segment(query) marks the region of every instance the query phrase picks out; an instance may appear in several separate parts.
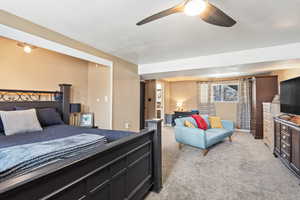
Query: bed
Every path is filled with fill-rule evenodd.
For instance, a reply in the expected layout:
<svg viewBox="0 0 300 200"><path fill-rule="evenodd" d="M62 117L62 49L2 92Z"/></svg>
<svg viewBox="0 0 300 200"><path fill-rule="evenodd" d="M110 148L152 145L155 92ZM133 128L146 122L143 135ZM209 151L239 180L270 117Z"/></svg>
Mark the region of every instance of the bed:
<svg viewBox="0 0 300 200"><path fill-rule="evenodd" d="M137 200L142 199L151 191L159 192L162 188L161 171L161 120L151 120L147 122L148 128L138 133L133 132L82 128L69 125L69 114L71 85L61 83L59 91L38 91L16 90L0 90L0 110L10 110L16 107L28 107L37 109L44 108L55 108L61 116L65 124L44 127L42 132L35 132L6 136L0 133L0 173L2 168L9 166L10 158L1 155L7 152L15 152L14 156L19 162L24 157L20 149L24 148L31 149L37 153L34 149L41 145L47 148L42 148L41 155L34 164L26 162L0 174L0 199L14 200L25 199L50 199L66 199L91 200L95 199L108 200ZM60 145L64 149L63 156L56 160L57 153L52 153L50 144ZM83 143L85 139L90 143ZM81 140L83 145L79 144Z"/></svg>

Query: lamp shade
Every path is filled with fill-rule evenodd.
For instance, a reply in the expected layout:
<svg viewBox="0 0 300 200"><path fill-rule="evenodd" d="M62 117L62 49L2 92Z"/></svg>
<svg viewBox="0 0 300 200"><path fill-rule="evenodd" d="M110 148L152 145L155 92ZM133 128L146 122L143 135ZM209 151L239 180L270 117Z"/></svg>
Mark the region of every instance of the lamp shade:
<svg viewBox="0 0 300 200"><path fill-rule="evenodd" d="M79 103L73 103L71 104L70 105L70 113L77 113L81 112L81 104Z"/></svg>

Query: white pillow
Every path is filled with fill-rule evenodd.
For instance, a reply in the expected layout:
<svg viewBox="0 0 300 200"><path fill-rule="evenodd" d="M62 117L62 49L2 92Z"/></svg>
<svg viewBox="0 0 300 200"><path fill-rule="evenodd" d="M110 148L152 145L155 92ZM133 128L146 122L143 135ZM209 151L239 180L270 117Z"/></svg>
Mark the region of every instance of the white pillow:
<svg viewBox="0 0 300 200"><path fill-rule="evenodd" d="M4 129L4 131L6 136L21 133L31 132L38 131L42 131L42 129L37 117L36 110L34 109L28 109L30 110L10 111L0 111L0 114Z"/></svg>

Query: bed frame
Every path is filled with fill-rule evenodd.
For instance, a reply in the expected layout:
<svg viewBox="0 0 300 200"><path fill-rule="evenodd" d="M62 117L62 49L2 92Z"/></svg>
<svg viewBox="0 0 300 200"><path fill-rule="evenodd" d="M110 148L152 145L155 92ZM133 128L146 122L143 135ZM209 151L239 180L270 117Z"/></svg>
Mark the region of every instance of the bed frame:
<svg viewBox="0 0 300 200"><path fill-rule="evenodd" d="M53 163L21 175L0 181L0 199L11 200L37 199L46 200L134 200L141 200L151 191L159 192L162 188L161 147L161 120L147 120L148 128L140 132L94 149L71 158ZM57 109L62 115L65 122L69 123L69 110L71 85L66 84L62 84L59 91L0 90L0 110L8 110L15 106L31 107L35 108L52 107Z"/></svg>

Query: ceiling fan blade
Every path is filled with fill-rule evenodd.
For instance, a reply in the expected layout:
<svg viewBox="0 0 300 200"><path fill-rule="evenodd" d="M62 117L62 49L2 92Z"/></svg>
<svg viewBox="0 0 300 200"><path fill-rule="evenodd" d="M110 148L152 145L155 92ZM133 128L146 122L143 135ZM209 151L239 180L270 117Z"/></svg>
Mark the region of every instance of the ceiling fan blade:
<svg viewBox="0 0 300 200"><path fill-rule="evenodd" d="M207 2L208 5L207 6L205 10L200 14L200 18L206 22L214 25L226 27L232 27L236 22L235 20L213 5L211 3Z"/></svg>
<svg viewBox="0 0 300 200"><path fill-rule="evenodd" d="M183 3L173 7L160 12L144 19L136 24L137 25L139 26L153 21L170 15L173 14L180 12L182 12L184 8L184 6L186 2Z"/></svg>

